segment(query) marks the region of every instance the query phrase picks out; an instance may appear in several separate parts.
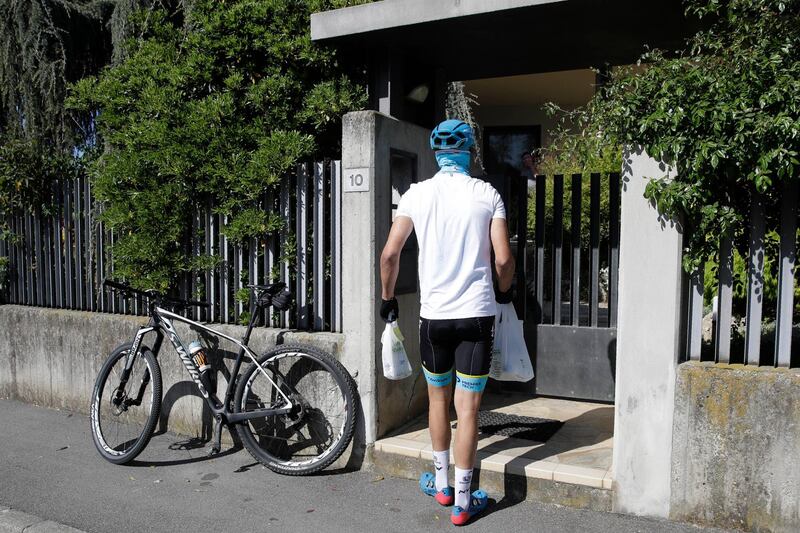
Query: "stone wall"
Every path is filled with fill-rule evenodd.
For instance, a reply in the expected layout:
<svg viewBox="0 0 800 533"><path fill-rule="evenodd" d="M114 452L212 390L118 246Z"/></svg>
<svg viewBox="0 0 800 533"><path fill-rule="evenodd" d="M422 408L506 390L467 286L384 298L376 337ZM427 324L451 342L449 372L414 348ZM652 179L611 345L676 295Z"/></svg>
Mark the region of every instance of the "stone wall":
<svg viewBox="0 0 800 533"><path fill-rule="evenodd" d="M131 341L135 332L148 319L141 317L0 304L0 397L16 399L38 405L89 414L91 394L97 374L109 353L120 344ZM212 416L170 342L165 338L158 360L162 371L163 393L161 427L184 435L211 438ZM351 371L357 362L349 359L345 351L344 335L331 333L285 332L271 328L255 328L249 345L257 355L275 345L278 335L282 335L284 343L301 343L314 345L332 354ZM238 349L233 343L223 340L215 345L213 340L206 335L202 340L207 347L212 365L219 370L232 368ZM234 338L241 338L245 330L244 326L228 325L214 325L215 329ZM201 336L176 321L176 330L185 344ZM221 395L227 386L224 371L217 372L217 387ZM145 345L151 345L154 338L150 333L144 340ZM358 422L363 434L363 417ZM229 441L226 431L222 435Z"/></svg>
<svg viewBox="0 0 800 533"><path fill-rule="evenodd" d="M689 362L678 367L675 395L674 430L672 448L671 518L752 531L800 532L800 370Z"/></svg>

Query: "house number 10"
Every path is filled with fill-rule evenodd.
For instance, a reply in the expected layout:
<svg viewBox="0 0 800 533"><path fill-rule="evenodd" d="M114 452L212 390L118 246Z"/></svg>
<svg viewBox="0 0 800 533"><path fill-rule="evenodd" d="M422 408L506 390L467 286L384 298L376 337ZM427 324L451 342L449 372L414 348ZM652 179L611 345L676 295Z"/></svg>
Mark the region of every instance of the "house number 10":
<svg viewBox="0 0 800 533"><path fill-rule="evenodd" d="M355 168L353 169L346 169L343 175L343 192L362 192L370 190L370 179L369 168Z"/></svg>

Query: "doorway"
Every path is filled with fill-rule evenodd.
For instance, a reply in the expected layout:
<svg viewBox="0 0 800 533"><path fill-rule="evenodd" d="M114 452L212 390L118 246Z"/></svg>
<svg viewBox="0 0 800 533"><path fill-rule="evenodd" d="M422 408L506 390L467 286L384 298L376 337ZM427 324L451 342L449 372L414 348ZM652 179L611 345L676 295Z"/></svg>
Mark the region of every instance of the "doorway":
<svg viewBox="0 0 800 533"><path fill-rule="evenodd" d="M616 317L620 187L619 173L569 172L533 176L522 162L522 155L549 143L549 133L556 125L541 112L543 103L534 99L562 97L555 102L565 108L575 107L589 99L594 90L594 74L589 70L464 82L480 103L477 119L482 125L482 153L486 178L500 193L506 205L512 247L517 263L515 308L523 321L526 339L536 375L532 382L522 384L503 382L490 385L490 390L609 402L613 402L616 368Z"/></svg>

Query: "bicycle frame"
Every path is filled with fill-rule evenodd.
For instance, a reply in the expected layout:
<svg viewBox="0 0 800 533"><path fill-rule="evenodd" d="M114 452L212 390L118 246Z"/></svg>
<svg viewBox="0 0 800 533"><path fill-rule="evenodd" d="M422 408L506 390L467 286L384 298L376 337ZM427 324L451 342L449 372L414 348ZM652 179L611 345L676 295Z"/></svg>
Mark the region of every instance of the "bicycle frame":
<svg viewBox="0 0 800 533"><path fill-rule="evenodd" d="M295 407L293 402L273 380L258 362L256 355L247 347L257 314L253 312L245 335L241 341L231 337L201 323L194 321L163 308L154 305L151 309L150 322L137 331L131 348L127 356L125 368L122 373L120 389L126 383L145 334L155 331L157 337L154 346L154 353L157 357L165 331L193 381L215 417L223 417L228 423L236 423L251 419L290 413ZM193 328L208 332L215 336L231 341L240 348L233 367L221 407L217 407L200 380L199 371L192 360L186 347L174 328L172 321L184 322ZM236 381L245 354L255 364L257 368L276 389L286 402L286 406L276 409L260 409L243 413L233 413L227 408L232 399ZM144 375L137 398L142 395L149 379L149 374Z"/></svg>

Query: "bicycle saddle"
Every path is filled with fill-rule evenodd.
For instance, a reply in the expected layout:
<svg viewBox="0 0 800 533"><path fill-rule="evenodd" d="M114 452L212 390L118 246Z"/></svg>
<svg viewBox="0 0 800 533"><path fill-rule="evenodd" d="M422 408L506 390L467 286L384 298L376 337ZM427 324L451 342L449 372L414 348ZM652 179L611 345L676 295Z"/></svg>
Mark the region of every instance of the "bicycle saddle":
<svg viewBox="0 0 800 533"><path fill-rule="evenodd" d="M252 289L259 293L264 292L268 293L271 295L275 295L277 294L286 287L286 284L282 282L273 283L264 285L257 285L255 284L247 285L247 287Z"/></svg>
<svg viewBox="0 0 800 533"><path fill-rule="evenodd" d="M271 304L276 310L281 311L288 309L291 303L291 292L286 288L286 284L282 282L277 282L272 284L262 285L249 285L247 286L255 291L256 301L256 305L260 307L269 307Z"/></svg>

